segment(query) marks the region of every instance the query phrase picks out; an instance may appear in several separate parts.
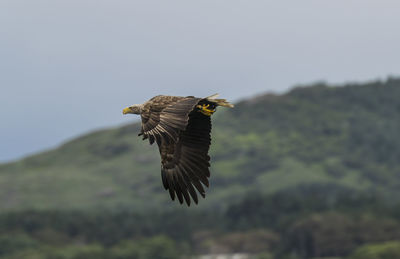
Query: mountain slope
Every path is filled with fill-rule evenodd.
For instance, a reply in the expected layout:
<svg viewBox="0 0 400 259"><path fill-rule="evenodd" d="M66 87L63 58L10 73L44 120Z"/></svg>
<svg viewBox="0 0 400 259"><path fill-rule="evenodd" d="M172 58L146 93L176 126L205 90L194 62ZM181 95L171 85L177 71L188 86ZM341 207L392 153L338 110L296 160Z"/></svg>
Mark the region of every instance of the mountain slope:
<svg viewBox="0 0 400 259"><path fill-rule="evenodd" d="M199 207L219 207L241 199L247 193L255 192L268 193L289 190L302 186L334 186L330 188L375 192L384 195L400 194L400 165L398 160L400 156L400 80L391 78L385 82L377 82L339 87L331 87L321 84L296 88L284 95L266 94L237 103L234 109L220 109L213 118L211 182L205 200L200 201ZM78 138L50 151L29 157L18 162L0 165L0 209L5 210L15 210L31 208L42 209L54 208L67 209L112 208L151 209L161 205L180 207L176 202L172 203L161 185L159 156L156 146L150 146L138 136L139 124L131 124L123 127L95 132Z"/></svg>

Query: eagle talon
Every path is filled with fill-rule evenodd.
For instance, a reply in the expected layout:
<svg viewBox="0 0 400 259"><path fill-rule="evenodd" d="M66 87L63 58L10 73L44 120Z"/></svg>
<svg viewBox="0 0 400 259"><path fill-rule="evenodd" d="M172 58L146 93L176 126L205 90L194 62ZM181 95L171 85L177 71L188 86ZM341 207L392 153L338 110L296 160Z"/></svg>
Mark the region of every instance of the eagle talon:
<svg viewBox="0 0 400 259"><path fill-rule="evenodd" d="M211 110L213 109L209 109L207 108L211 105L209 104L205 104L201 105L197 105L197 107L201 110L199 111L205 115L210 116L215 112L215 109Z"/></svg>

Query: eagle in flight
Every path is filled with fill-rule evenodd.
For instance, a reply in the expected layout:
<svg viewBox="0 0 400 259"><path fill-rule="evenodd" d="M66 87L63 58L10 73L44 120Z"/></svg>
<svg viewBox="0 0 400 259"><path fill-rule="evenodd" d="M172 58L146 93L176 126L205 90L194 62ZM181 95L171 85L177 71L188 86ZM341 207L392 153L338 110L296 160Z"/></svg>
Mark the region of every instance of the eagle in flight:
<svg viewBox="0 0 400 259"><path fill-rule="evenodd" d="M203 186L209 187L208 177L210 177L210 158L208 153L211 142L210 131L211 133L211 116L216 110L217 106L233 108L233 105L224 99L217 99L218 94L203 98L199 98L192 96L183 97L160 95L154 97L142 104L133 105L123 109L123 114L137 114L141 116L141 131L138 136L143 136L143 140L148 139L150 144L157 143L161 158L161 175L164 188L169 191L172 200L175 200L175 195L181 204L185 201L189 207L192 199L197 205L198 199L195 188L204 199L205 193Z"/></svg>

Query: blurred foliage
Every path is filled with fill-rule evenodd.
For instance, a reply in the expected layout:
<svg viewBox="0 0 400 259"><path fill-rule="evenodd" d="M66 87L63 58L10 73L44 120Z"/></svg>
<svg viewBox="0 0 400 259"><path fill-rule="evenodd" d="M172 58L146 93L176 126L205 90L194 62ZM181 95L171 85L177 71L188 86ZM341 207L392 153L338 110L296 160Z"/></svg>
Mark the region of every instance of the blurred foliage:
<svg viewBox="0 0 400 259"><path fill-rule="evenodd" d="M400 79L382 81L333 87L320 83L305 87L298 87L283 95L266 94L237 103L234 109L220 109L213 117L212 169L211 187L207 192L207 199L201 200L199 205L187 208L171 201L161 185L159 157L157 148L138 138L139 124L98 131L67 142L58 148L11 163L0 165L0 258L64 259L93 258L188 258L192 255L227 253L248 253L257 258L299 259L308 258L397 258L400 236L400 137Z"/></svg>
<svg viewBox="0 0 400 259"><path fill-rule="evenodd" d="M325 188L309 186L275 194L249 193L242 199L227 205L227 209L222 211L208 210L154 210L150 213L123 210L111 211L29 211L11 212L0 214L0 258L153 258L186 258L190 255L247 253L260 258L313 258L357 256L363 253L369 253L368 244L378 244L400 239L400 203L394 204L367 193L357 193L325 186L330 192L323 195L318 193Z"/></svg>
<svg viewBox="0 0 400 259"><path fill-rule="evenodd" d="M177 249L174 241L164 236L155 236L155 237L137 240L126 240L112 247L105 247L98 244L71 244L60 246L49 246L45 244L33 248L21 247L12 252L4 253L0 258L9 259L19 258L40 259L173 259L180 258L182 252ZM10 239L14 237L11 235Z"/></svg>
<svg viewBox="0 0 400 259"><path fill-rule="evenodd" d="M389 259L400 258L400 241L391 241L393 242L389 242L377 244L373 244L365 245L357 249L349 258L350 259Z"/></svg>

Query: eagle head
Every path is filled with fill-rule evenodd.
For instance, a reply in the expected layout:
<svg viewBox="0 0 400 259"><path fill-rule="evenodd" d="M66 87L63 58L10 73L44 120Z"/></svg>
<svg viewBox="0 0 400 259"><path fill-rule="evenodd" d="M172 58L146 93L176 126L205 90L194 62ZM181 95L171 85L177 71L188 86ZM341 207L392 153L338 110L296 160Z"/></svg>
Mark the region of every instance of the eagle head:
<svg viewBox="0 0 400 259"><path fill-rule="evenodd" d="M136 105L132 105L123 109L123 114L141 114L142 106L141 104L134 104Z"/></svg>

